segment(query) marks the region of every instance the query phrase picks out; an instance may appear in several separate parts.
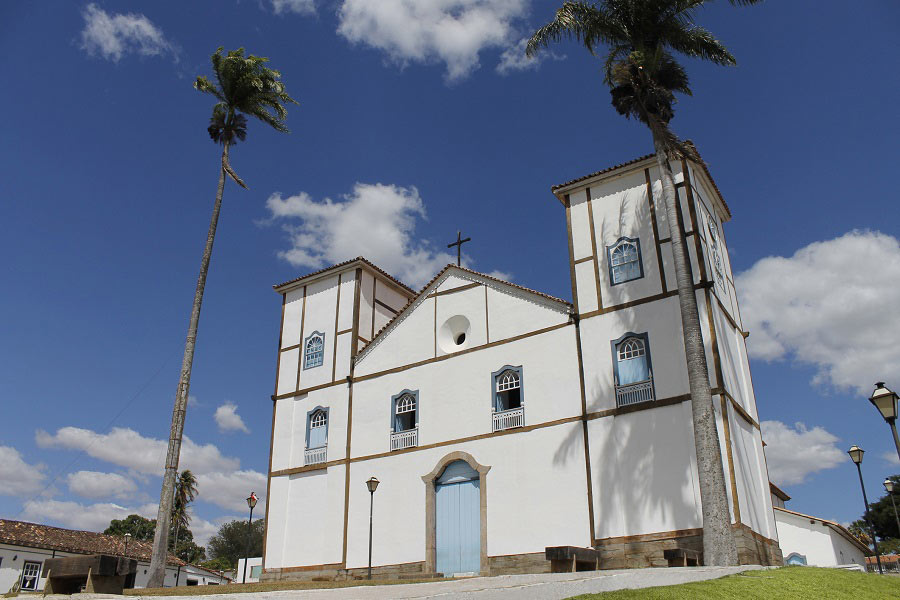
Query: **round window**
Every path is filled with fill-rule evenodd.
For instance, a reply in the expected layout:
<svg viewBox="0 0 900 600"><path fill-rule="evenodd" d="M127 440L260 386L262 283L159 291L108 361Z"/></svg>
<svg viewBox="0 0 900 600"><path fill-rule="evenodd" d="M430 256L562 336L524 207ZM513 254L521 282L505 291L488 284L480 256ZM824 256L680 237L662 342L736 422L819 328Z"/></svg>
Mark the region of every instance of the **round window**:
<svg viewBox="0 0 900 600"><path fill-rule="evenodd" d="M444 353L452 353L467 348L471 326L469 320L465 317L461 315L456 315L446 320L441 326L438 331L438 345Z"/></svg>

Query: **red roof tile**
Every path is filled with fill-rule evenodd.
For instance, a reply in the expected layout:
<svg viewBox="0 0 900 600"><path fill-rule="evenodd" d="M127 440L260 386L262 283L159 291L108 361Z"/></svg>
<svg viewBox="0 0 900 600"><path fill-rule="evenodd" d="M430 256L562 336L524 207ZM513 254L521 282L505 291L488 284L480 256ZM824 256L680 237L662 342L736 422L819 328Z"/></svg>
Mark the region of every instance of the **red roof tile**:
<svg viewBox="0 0 900 600"><path fill-rule="evenodd" d="M360 256L324 268L273 286L277 290L280 288L340 267L346 266L358 261L363 263L385 277L398 285L403 289L411 294L416 294L414 290L396 278L386 272L364 257Z"/></svg>

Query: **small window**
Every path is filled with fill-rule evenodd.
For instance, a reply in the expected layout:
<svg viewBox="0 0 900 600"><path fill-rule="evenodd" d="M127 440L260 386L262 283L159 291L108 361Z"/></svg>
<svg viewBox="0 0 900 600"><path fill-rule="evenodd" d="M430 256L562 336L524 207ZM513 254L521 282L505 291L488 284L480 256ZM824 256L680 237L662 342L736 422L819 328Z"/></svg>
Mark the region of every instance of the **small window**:
<svg viewBox="0 0 900 600"><path fill-rule="evenodd" d="M251 572L250 577L258 579L261 575L262 567L261 565L256 565L251 567Z"/></svg>
<svg viewBox="0 0 900 600"><path fill-rule="evenodd" d="M494 383L495 401L494 407L495 411L503 411L521 408L523 404L522 389L522 371L521 367L505 367L493 374Z"/></svg>
<svg viewBox="0 0 900 600"><path fill-rule="evenodd" d="M317 409L309 417L309 430L307 448L317 448L324 447L327 442L327 432L328 420L327 411L323 409Z"/></svg>
<svg viewBox="0 0 900 600"><path fill-rule="evenodd" d="M416 428L417 424L417 402L414 393L404 393L395 399L395 411L393 428L394 432L407 431Z"/></svg>
<svg viewBox="0 0 900 600"><path fill-rule="evenodd" d="M186 581L186 585L189 586L198 586L198 582L199 583L197 579L187 579Z"/></svg>
<svg viewBox="0 0 900 600"><path fill-rule="evenodd" d="M316 331L306 338L304 346L304 369L314 368L322 365L324 356L324 334Z"/></svg>
<svg viewBox="0 0 900 600"><path fill-rule="evenodd" d="M40 577L41 567L41 563L37 562L25 561L24 564L21 586L21 590L27 590L36 591Z"/></svg>
<svg viewBox="0 0 900 600"><path fill-rule="evenodd" d="M640 243L639 239L634 239L622 237L613 245L607 247L610 279L612 286L643 277L643 269L641 260Z"/></svg>
<svg viewBox="0 0 900 600"><path fill-rule="evenodd" d="M621 407L626 405L655 400L649 349L649 338L647 334L627 333L618 340L612 342L615 387L617 406Z"/></svg>

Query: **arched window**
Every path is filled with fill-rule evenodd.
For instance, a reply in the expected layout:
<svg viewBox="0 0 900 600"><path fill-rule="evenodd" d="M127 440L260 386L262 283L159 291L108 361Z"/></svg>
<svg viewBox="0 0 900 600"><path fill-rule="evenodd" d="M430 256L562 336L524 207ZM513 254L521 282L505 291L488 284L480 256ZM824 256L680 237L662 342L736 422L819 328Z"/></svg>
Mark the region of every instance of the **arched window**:
<svg viewBox="0 0 900 600"><path fill-rule="evenodd" d="M326 446L327 442L328 414L326 409L314 409L309 415L307 448L318 448Z"/></svg>
<svg viewBox="0 0 900 600"><path fill-rule="evenodd" d="M642 266L639 239L634 239L622 237L613 245L607 248L611 284L615 285L643 277L643 270Z"/></svg>
<svg viewBox="0 0 900 600"><path fill-rule="evenodd" d="M522 407L522 371L521 367L504 367L500 371L493 373L495 397L495 411L504 411Z"/></svg>
<svg viewBox="0 0 900 600"><path fill-rule="evenodd" d="M647 359L645 341L637 337L629 337L619 343L616 350L617 358L617 377L619 385L626 385L643 381L649 380L649 367Z"/></svg>
<svg viewBox="0 0 900 600"><path fill-rule="evenodd" d="M323 365L324 349L324 334L316 331L307 337L304 346L304 369L307 369Z"/></svg>
<svg viewBox="0 0 900 600"><path fill-rule="evenodd" d="M416 428L417 424L417 401L416 396L411 392L401 394L401 395L395 399L394 424L394 432L406 431Z"/></svg>

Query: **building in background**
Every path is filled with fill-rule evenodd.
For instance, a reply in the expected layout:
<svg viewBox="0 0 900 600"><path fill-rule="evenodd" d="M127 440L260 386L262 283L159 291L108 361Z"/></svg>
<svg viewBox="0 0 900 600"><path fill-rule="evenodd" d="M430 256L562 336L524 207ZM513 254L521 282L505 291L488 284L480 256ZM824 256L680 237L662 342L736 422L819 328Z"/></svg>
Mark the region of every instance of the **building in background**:
<svg viewBox="0 0 900 600"><path fill-rule="evenodd" d="M568 269L572 282L572 302L450 264L418 293L360 257L275 286L282 299L262 579L360 576L365 573L368 555L370 476L381 481L374 495L373 567L377 575L486 574L550 571L543 549L549 546L593 547L600 551L602 568L666 566L665 549L702 550L702 520L688 378L669 230L655 156L649 155L552 188L568 233ZM781 564L758 417L739 308L722 224L732 216L706 167L682 161L673 165L706 351L732 521L742 564ZM516 202L509 201L510 220L495 224L497 238L516 235Z"/></svg>
<svg viewBox="0 0 900 600"><path fill-rule="evenodd" d="M864 570L866 565L866 557L873 553L843 526L835 522L804 514L776 506L774 512L779 541L784 559L785 565L802 565L824 567L843 567L855 565Z"/></svg>
<svg viewBox="0 0 900 600"><path fill-rule="evenodd" d="M93 532L73 530L25 522L0 519L0 593L7 591L19 582L23 591L43 591L45 581L41 574L44 560L48 558L65 557L79 555L106 554L117 556L126 556L124 537ZM167 562L164 587L179 585L217 585L229 583L230 579L224 574L187 563L170 554ZM135 580L135 588L146 587L152 547L152 543L131 540L128 544L126 557L138 560L138 568Z"/></svg>

